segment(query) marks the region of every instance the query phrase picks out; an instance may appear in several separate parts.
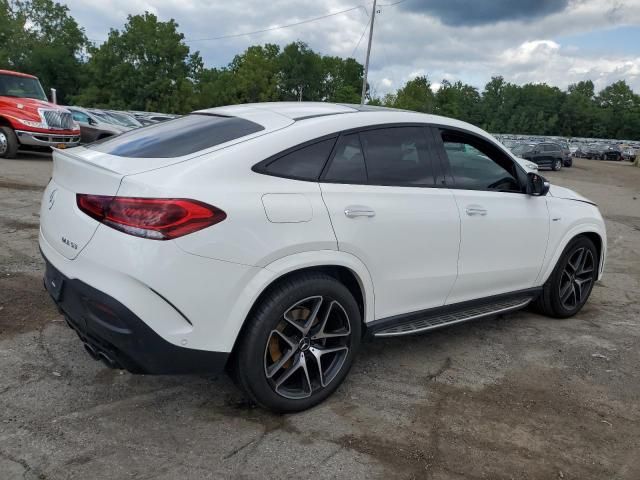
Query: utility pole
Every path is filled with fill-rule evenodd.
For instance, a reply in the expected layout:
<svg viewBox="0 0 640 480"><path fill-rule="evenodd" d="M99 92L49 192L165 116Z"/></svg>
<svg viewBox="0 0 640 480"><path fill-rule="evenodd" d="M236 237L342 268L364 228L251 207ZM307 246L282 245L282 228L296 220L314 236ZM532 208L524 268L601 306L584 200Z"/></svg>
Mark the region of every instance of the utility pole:
<svg viewBox="0 0 640 480"><path fill-rule="evenodd" d="M376 6L377 0L373 0L373 5L368 43L364 72L362 89L361 100L361 105L364 105L366 93L368 72L369 66L370 55L372 43L374 24L375 17L376 13Z"/></svg>

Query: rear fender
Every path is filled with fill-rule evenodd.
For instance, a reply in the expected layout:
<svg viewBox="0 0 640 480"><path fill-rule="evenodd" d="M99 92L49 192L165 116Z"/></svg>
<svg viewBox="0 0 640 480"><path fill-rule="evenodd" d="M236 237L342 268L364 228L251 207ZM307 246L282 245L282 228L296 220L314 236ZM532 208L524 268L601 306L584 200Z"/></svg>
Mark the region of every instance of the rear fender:
<svg viewBox="0 0 640 480"><path fill-rule="evenodd" d="M348 268L356 277L363 293L364 305L364 323L374 321L374 287L369 271L361 260L349 253L330 250L321 250L299 253L284 257L271 263L257 273L247 285L243 292L239 295L231 312L229 325L236 325L235 337L237 337L251 309L261 293L274 282L288 273L312 267L327 266L339 266Z"/></svg>

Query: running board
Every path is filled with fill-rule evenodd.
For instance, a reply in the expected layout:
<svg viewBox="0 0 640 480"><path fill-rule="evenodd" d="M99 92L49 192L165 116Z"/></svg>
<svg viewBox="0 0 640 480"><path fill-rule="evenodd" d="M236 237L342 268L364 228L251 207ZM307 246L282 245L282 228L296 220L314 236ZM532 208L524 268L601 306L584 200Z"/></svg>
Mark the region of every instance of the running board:
<svg viewBox="0 0 640 480"><path fill-rule="evenodd" d="M538 296L540 290L536 289L516 295L493 297L484 301L464 302L460 304L441 307L373 322L368 328L370 334L376 337L387 337L416 334L451 325L481 318L505 313L521 309L525 307Z"/></svg>

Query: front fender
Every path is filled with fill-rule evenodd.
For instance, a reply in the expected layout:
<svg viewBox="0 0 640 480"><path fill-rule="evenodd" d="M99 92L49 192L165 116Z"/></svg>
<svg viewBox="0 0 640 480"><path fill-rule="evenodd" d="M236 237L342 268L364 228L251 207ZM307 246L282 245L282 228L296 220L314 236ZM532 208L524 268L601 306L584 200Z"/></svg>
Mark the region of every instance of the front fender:
<svg viewBox="0 0 640 480"><path fill-rule="evenodd" d="M544 284L551 275L563 252L566 247L572 239L581 234L590 233L595 233L600 237L602 245L599 263L598 280L601 280L603 273L606 257L607 245L606 230L604 226L604 222L600 223L593 221L583 222L574 225L562 235L560 240L555 246L549 245L553 249L551 254L545 262L539 278L537 284Z"/></svg>

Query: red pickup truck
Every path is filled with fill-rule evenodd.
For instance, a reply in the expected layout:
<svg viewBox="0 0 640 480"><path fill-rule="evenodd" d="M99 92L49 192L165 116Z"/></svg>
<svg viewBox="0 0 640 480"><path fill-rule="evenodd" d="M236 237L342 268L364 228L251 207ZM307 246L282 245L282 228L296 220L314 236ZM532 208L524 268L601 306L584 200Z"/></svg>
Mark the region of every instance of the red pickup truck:
<svg viewBox="0 0 640 480"><path fill-rule="evenodd" d="M18 149L47 150L51 147L60 148L68 148L78 145L80 138L80 129L69 111L59 106L49 102L37 77L22 73L0 69L0 158L11 158L15 156Z"/></svg>

